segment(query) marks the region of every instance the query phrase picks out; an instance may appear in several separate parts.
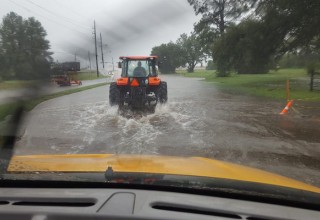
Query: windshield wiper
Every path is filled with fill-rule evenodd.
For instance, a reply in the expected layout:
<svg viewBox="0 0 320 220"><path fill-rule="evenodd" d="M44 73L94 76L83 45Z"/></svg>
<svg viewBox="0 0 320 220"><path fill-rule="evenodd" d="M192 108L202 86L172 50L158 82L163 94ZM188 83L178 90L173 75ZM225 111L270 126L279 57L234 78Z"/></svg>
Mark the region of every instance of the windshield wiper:
<svg viewBox="0 0 320 220"><path fill-rule="evenodd" d="M5 134L1 134L1 136L3 143L0 143L3 146L0 146L0 156L1 154L0 161L0 175L7 173L7 170L11 159L14 153L14 148L17 137L17 133L18 129L23 117L24 108L23 105L19 105L15 110L14 113L10 119L7 123L8 123Z"/></svg>

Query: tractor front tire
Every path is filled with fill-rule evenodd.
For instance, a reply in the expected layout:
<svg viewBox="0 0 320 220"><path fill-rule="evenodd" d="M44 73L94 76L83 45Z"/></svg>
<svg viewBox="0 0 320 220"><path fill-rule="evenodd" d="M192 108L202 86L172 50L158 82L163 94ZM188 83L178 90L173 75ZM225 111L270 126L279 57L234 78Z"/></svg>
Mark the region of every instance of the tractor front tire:
<svg viewBox="0 0 320 220"><path fill-rule="evenodd" d="M109 103L111 106L118 105L120 100L120 92L118 88L116 83L114 82L113 81L110 85L109 92Z"/></svg>
<svg viewBox="0 0 320 220"><path fill-rule="evenodd" d="M161 82L158 89L158 99L161 104L166 103L168 99L167 90L167 83L165 82Z"/></svg>

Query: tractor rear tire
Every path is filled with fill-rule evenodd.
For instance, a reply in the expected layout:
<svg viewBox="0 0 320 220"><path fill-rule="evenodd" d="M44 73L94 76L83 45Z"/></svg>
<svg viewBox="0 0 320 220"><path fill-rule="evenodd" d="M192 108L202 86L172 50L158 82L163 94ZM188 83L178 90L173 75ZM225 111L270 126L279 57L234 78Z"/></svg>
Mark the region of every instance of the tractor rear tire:
<svg viewBox="0 0 320 220"><path fill-rule="evenodd" d="M159 101L161 104L166 103L168 99L167 90L167 83L165 82L161 82L158 89L158 97Z"/></svg>
<svg viewBox="0 0 320 220"><path fill-rule="evenodd" d="M118 105L120 100L120 92L118 88L116 83L114 82L113 81L110 85L109 92L109 103L111 106Z"/></svg>

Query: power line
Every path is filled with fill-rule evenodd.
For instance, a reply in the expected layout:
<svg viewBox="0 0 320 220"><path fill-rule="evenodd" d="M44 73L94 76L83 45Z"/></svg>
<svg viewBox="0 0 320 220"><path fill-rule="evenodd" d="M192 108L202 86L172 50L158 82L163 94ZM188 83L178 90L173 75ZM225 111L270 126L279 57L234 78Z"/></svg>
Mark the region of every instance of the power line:
<svg viewBox="0 0 320 220"><path fill-rule="evenodd" d="M83 24L80 24L76 21L72 19L58 14L41 6L42 5L37 4L30 0L27 0L29 3L34 5L51 14L60 18L61 19L63 19L68 22L74 25L78 25L76 26L86 29L90 28L90 27L82 25Z"/></svg>
<svg viewBox="0 0 320 220"><path fill-rule="evenodd" d="M64 8L68 10L68 11L72 11L73 14L75 14L80 17L83 18L83 14L78 13L76 10L74 10L71 8L61 3L63 2L55 0L54 0L56 4L59 4L60 6L60 8Z"/></svg>
<svg viewBox="0 0 320 220"><path fill-rule="evenodd" d="M77 32L84 35L88 35L85 33L77 30L64 25L63 23L58 23L57 21L49 19L49 18L38 13L28 8L27 7L17 3L12 0L6 0L13 4L18 6L19 7L24 9L25 10L34 14L36 14L41 17L42 17L47 20L59 25L60 26L61 26L68 29L69 30L73 30L71 31Z"/></svg>

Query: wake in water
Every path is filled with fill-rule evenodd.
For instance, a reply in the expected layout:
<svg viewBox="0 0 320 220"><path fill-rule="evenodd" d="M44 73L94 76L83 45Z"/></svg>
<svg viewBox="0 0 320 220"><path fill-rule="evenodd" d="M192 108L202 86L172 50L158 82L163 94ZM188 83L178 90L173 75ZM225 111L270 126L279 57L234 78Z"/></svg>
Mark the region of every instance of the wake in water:
<svg viewBox="0 0 320 220"><path fill-rule="evenodd" d="M163 105L158 105L154 113L136 110L130 110L123 112L119 112L117 107L109 107L107 102L96 103L92 106L81 106L73 109L72 115L79 120L69 120L67 131L76 135L81 136L82 143L79 147L79 152L115 153L124 154L158 154L158 150L159 146L168 145L174 146L184 144L189 144L194 141L199 142L195 137L196 130L193 129L199 120L191 114L191 110L186 107L191 104L186 102L173 102Z"/></svg>

